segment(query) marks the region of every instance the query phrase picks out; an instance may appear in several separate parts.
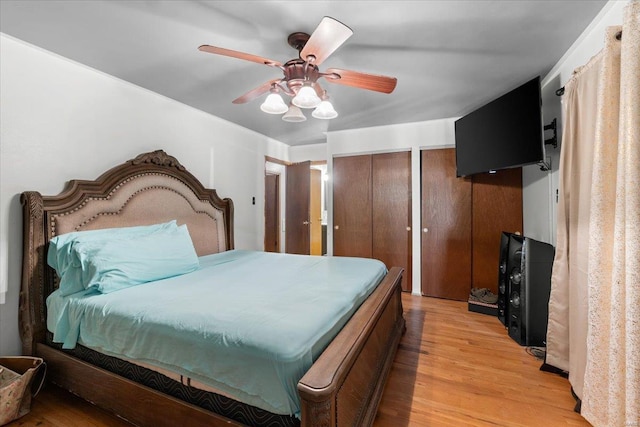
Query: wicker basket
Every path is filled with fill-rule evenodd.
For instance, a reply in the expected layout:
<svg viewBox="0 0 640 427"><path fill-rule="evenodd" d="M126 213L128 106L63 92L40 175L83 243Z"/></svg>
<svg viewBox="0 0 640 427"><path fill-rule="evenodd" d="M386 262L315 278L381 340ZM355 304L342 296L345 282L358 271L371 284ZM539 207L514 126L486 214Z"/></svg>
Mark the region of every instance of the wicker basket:
<svg viewBox="0 0 640 427"><path fill-rule="evenodd" d="M0 357L0 426L4 425L27 414L30 410L32 398L36 396L40 390L44 382L46 371L46 365L42 358L23 356L18 356L14 357Z"/></svg>

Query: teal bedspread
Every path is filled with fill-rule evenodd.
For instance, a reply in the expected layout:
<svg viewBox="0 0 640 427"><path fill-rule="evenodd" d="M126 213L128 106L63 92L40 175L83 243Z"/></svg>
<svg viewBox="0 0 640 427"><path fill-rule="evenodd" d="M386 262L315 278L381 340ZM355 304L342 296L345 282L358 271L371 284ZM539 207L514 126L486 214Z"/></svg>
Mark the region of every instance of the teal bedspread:
<svg viewBox="0 0 640 427"><path fill-rule="evenodd" d="M279 414L299 415L300 405L296 387L299 380L359 306L375 288L387 271L380 261L360 258L306 256L235 250L200 258L200 268L192 273L148 283L105 294L90 290L62 297L56 291L47 299L48 313L48 329L54 333L54 341L62 343L65 348L72 348L78 343L109 355L118 356L172 370L217 388L240 401Z"/></svg>

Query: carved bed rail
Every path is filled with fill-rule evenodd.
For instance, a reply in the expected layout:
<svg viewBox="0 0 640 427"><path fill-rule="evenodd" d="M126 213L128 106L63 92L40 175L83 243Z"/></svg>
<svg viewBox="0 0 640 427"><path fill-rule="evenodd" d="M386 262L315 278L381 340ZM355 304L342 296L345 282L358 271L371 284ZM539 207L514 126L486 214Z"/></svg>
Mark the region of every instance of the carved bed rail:
<svg viewBox="0 0 640 427"><path fill-rule="evenodd" d="M384 280L360 308L300 381L298 387L302 403L302 425L307 426L319 427L338 426L367 426L372 424L400 339L405 329L405 323L402 312L401 289L402 268L394 267L388 273Z"/></svg>

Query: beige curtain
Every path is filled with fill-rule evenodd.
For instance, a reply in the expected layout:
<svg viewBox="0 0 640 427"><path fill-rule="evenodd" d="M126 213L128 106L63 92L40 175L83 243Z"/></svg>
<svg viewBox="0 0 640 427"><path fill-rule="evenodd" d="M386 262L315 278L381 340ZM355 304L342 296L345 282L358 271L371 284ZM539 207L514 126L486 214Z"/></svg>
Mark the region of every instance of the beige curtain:
<svg viewBox="0 0 640 427"><path fill-rule="evenodd" d="M602 51L586 65L575 70L572 79L565 84L565 93L563 99L563 132L559 172L559 187L556 250L552 273L547 340L546 363L569 372L569 379L576 394L581 398L584 373L586 362L588 247L589 243L589 220L591 201L591 188L599 73L602 56Z"/></svg>
<svg viewBox="0 0 640 427"><path fill-rule="evenodd" d="M621 41L616 40L616 31L608 31L602 63L594 156L593 186L591 204L588 286L589 300L587 342L587 357L582 408L582 415L595 426L640 426L640 3L634 1L625 10Z"/></svg>
<svg viewBox="0 0 640 427"><path fill-rule="evenodd" d="M560 167L560 194L558 212L557 245L553 269L547 341L547 363L569 372L569 380L576 394L582 401L581 414L595 426L617 427L640 427L640 2L632 2L625 9L623 26L607 28L604 49L584 66L576 70L571 80L566 84L563 102L564 125ZM616 36L622 31L621 41Z"/></svg>

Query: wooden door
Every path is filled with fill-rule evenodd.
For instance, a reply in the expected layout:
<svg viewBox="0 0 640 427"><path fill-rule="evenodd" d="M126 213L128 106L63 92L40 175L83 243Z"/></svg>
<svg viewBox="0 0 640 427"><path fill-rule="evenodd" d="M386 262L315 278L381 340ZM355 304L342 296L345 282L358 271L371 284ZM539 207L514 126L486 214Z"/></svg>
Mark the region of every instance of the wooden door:
<svg viewBox="0 0 640 427"><path fill-rule="evenodd" d="M498 278L500 243L501 231L522 233L523 221L522 168L499 170L494 174L477 174L472 177L473 186L472 227L472 257L473 261L472 278L472 286L479 288L489 288L493 293L498 294Z"/></svg>
<svg viewBox="0 0 640 427"><path fill-rule="evenodd" d="M392 153L376 154L372 156L372 257L383 261L389 270L392 266L398 266L404 268L401 288L405 291L411 291L411 256L412 252L411 247L412 242L411 233L411 152L396 152Z"/></svg>
<svg viewBox="0 0 640 427"><path fill-rule="evenodd" d="M322 172L317 169L311 169L310 174L310 255L322 255L322 219L321 198Z"/></svg>
<svg viewBox="0 0 640 427"><path fill-rule="evenodd" d="M468 300L471 284L471 239L472 235L471 230L472 223L471 214L471 196L472 188L470 179L456 178L455 149L439 149L437 150L423 150L421 158L421 227L421 274L422 280L421 287L423 295L464 301Z"/></svg>
<svg viewBox="0 0 640 427"><path fill-rule="evenodd" d="M287 175L286 180L286 244L285 249L286 253L310 255L310 241L309 228L310 214L309 210L310 206L310 161L288 165L286 171Z"/></svg>
<svg viewBox="0 0 640 427"><path fill-rule="evenodd" d="M333 237L333 253L337 256L351 256L371 258L372 254L372 221L371 212L372 208L371 195L372 188L371 177L371 155L362 155L361 156L337 157L333 159Z"/></svg>
<svg viewBox="0 0 640 427"><path fill-rule="evenodd" d="M264 246L266 252L280 252L280 238L279 225L280 221L279 204L279 182L280 176L276 174L265 174L265 235Z"/></svg>

